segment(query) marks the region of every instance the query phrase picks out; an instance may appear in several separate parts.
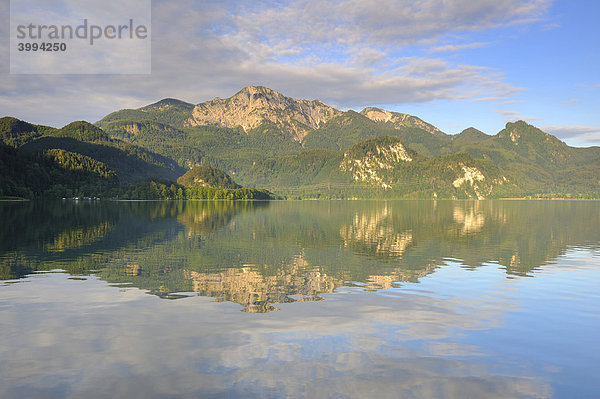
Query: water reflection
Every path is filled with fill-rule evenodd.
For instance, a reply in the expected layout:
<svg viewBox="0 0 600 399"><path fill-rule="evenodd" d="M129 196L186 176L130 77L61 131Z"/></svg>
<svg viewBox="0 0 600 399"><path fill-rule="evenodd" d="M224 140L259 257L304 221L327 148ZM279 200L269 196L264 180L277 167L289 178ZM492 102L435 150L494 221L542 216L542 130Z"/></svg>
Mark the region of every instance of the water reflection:
<svg viewBox="0 0 600 399"><path fill-rule="evenodd" d="M399 232L395 226L391 217L391 207L385 202L382 207L374 209L372 212L355 212L352 223L343 225L340 230L340 234L344 241L345 247L354 249L356 252L372 254L373 256L383 258L388 257L401 258L407 247L411 244L413 237L410 230Z"/></svg>
<svg viewBox="0 0 600 399"><path fill-rule="evenodd" d="M197 271L186 271L183 277L192 281L192 290L200 295L214 297L221 301L231 301L243 305L246 311L253 313L262 313L276 309L270 304L323 299L317 295L332 291L343 283L316 270L312 270L300 256L290 264L280 268L275 275L264 275L253 265L246 265L240 268L231 268L220 272L210 273L201 273Z"/></svg>
<svg viewBox="0 0 600 399"><path fill-rule="evenodd" d="M323 398L335 397L504 398L546 398L553 390L537 369L511 360L504 368L488 364L477 345L462 343L456 334L488 329L497 325L498 315L507 308L502 296L493 300L482 295L473 297L468 311L459 300L442 300L423 295L406 295L400 290L383 295L362 295L359 288L346 287L316 306L280 305L294 308L294 312L276 312L261 318L242 314L236 306L215 304L205 298L188 298L177 303L158 300L133 289L109 290L104 282L92 277L86 281L71 281L61 274L27 277L28 284L14 285L4 290L5 301L17 301L37 317L20 317L17 309L5 310L3 336L12 345L0 345L0 371L6 384L0 388L0 396L7 398L38 397L132 398L163 397L194 398L198 397L249 398L290 397ZM220 317L213 317L217 306Z"/></svg>
<svg viewBox="0 0 600 399"><path fill-rule="evenodd" d="M175 293L194 293L240 304L247 312L266 312L276 308L275 304L319 299L342 286L351 285L372 289L390 288L405 282L415 282L443 266L447 259L458 259L464 268L473 269L492 262L502 265L509 276L528 276L572 247L598 248L600 240L600 206L594 201L457 201L247 202L129 202L75 203L68 201L56 203L0 203L0 280L16 279L36 271L62 269L73 275L94 274L111 284L126 283L163 298L179 298Z"/></svg>
<svg viewBox="0 0 600 399"><path fill-rule="evenodd" d="M485 215L479 209L480 207L478 202L475 202L473 206L466 209L458 205L454 207L453 214L453 219L458 225L462 227L461 232L463 234L475 233L481 231L485 223Z"/></svg>

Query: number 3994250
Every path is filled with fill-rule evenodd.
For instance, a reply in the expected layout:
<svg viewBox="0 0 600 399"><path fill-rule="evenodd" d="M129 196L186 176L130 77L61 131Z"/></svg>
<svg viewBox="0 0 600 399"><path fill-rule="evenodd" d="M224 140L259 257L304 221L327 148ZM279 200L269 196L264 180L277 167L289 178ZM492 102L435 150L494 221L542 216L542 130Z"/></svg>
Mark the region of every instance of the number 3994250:
<svg viewBox="0 0 600 399"><path fill-rule="evenodd" d="M31 43L27 43L19 42L17 46L18 51L37 51L62 52L66 51L67 47L66 43L52 43L48 42L36 43L37 42Z"/></svg>

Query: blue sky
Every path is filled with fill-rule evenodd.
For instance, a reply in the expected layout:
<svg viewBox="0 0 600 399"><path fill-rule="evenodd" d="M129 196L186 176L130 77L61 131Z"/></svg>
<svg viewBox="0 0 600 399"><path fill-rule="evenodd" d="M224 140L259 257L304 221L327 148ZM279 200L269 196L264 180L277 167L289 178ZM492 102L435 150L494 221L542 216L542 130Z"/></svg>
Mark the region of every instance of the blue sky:
<svg viewBox="0 0 600 399"><path fill-rule="evenodd" d="M0 60L0 114L15 116L32 122L60 126L74 120L96 121L115 109L139 107L172 96L195 104L217 97L228 97L246 85L263 85L295 98L318 99L344 110L376 105L389 110L413 114L452 134L471 126L494 135L509 121L523 119L575 146L600 145L600 54L598 42L600 35L600 3L587 1L531 0L349 0L229 1L153 0L152 5L152 75L9 75L8 56ZM9 51L9 0L0 0L0 13L5 17L0 32L4 38L0 48L7 55Z"/></svg>

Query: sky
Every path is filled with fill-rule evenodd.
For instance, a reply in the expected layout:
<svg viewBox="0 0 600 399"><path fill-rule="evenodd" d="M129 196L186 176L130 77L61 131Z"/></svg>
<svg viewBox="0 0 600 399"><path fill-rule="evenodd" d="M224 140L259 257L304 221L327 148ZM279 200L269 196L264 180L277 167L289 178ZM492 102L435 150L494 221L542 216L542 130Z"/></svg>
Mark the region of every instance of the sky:
<svg viewBox="0 0 600 399"><path fill-rule="evenodd" d="M468 127L474 127L488 134L497 134L509 121L524 120L574 146L600 145L600 22L600 2L585 0L346 0L230 1L152 0L152 74L130 75L103 74L95 75L25 75L9 74L10 0L0 0L0 36L0 50L6 55L0 58L0 116L13 116L30 122L60 127L74 120L96 121L118 109L140 107L168 97L196 104L217 97L226 98L248 85L263 85L293 98L321 100L339 109L359 111L369 105L418 116L449 134L456 134ZM122 54L122 63L134 62L133 55ZM71 0L58 0L68 5Z"/></svg>

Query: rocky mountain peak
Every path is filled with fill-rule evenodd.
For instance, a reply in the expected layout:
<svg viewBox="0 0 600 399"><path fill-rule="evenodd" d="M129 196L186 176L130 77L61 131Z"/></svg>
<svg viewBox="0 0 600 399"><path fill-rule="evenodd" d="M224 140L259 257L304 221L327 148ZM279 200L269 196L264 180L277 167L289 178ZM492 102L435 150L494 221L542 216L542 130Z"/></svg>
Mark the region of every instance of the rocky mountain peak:
<svg viewBox="0 0 600 399"><path fill-rule="evenodd" d="M412 128L419 128L433 135L445 135L437 127L425 122L419 118L408 114L388 111L380 108L372 107L368 107L361 111L362 115L378 123L387 124L392 125L395 129Z"/></svg>
<svg viewBox="0 0 600 399"><path fill-rule="evenodd" d="M233 128L240 126L247 132L266 123L271 123L285 133L289 134L293 140L301 141L310 130L318 128L322 124L341 114L341 112L316 100L310 101L291 98L271 89L261 86L247 86L231 97L224 99L216 98L210 101L199 104L195 106L191 116L186 123L190 126L196 126L213 125Z"/></svg>
<svg viewBox="0 0 600 399"><path fill-rule="evenodd" d="M277 95L282 96L282 94L264 86L247 86L242 89L237 93L233 96L242 95L248 95L250 96L258 94L265 95Z"/></svg>
<svg viewBox="0 0 600 399"><path fill-rule="evenodd" d="M389 122L393 116L391 112L379 108L373 107L367 107L360 113L373 121L380 122Z"/></svg>
<svg viewBox="0 0 600 399"><path fill-rule="evenodd" d="M565 146L565 144L555 137L522 120L514 122L508 122L503 130L498 133L498 136L502 138L509 138L516 146L524 139L530 142L544 142L562 145Z"/></svg>

